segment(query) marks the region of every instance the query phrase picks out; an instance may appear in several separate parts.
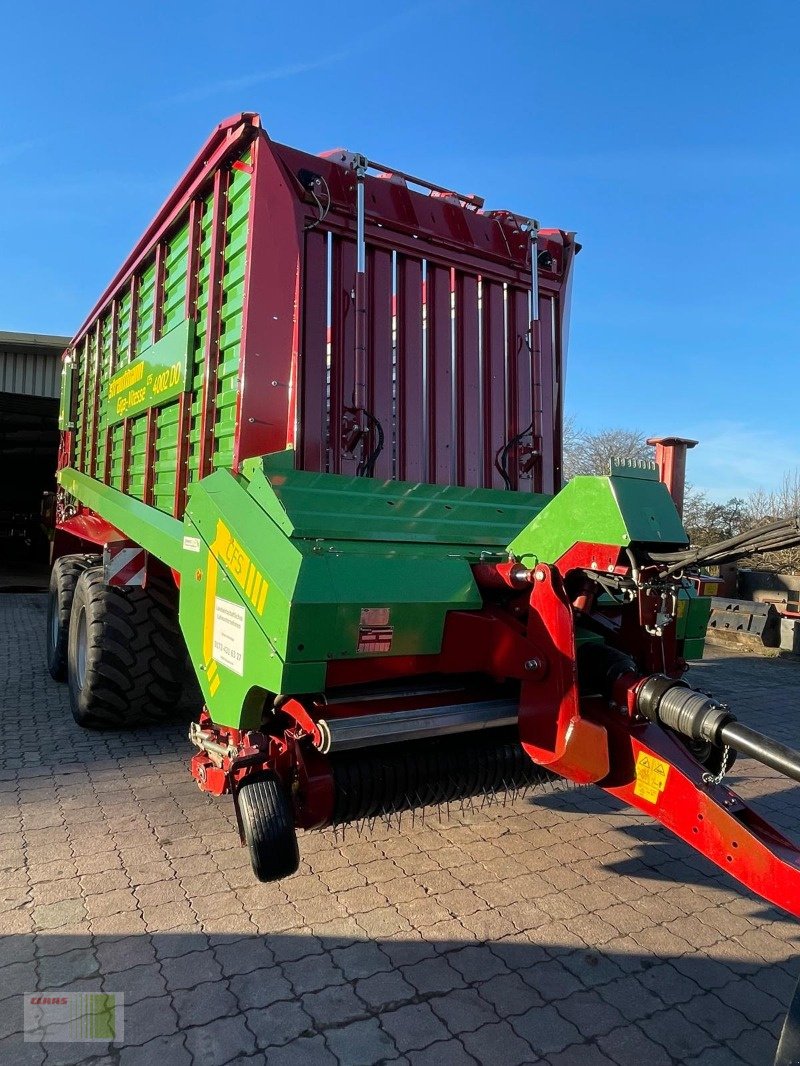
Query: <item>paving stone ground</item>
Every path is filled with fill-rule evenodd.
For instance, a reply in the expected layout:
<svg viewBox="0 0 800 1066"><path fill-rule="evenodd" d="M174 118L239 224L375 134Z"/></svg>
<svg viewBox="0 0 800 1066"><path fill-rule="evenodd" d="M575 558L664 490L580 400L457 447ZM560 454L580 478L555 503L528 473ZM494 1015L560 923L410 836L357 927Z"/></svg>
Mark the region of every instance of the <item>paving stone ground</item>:
<svg viewBox="0 0 800 1066"><path fill-rule="evenodd" d="M43 666L44 596L0 595L0 806L0 1063L221 1064L231 1062L353 1066L379 1063L584 1066L769 1064L799 968L797 923L751 895L663 829L593 789L535 794L503 804L403 820L402 825L303 835L299 874L279 885L257 885L236 836L230 802L203 797L189 777L185 723L123 734L84 733L71 720L64 686L51 682ZM710 649L710 659L692 669L692 682L730 700L745 721L785 742L797 744L800 665L750 657L739 650ZM24 992L121 991L125 997L124 1045L22 1042ZM800 787L742 759L730 778L777 825L793 833L800 813Z"/></svg>

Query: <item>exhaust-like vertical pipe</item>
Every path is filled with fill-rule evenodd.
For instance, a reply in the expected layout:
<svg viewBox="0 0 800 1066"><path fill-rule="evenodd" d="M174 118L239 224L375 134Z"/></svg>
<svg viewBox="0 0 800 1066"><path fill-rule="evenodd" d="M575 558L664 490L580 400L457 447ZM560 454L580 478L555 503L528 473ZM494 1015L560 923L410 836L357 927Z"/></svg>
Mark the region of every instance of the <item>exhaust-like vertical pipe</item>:
<svg viewBox="0 0 800 1066"><path fill-rule="evenodd" d="M685 482L686 454L689 449L695 447L699 441L678 437L655 438L647 439L648 444L655 447L655 460L659 470L660 479L666 486L673 499L678 512L682 517L685 492Z"/></svg>

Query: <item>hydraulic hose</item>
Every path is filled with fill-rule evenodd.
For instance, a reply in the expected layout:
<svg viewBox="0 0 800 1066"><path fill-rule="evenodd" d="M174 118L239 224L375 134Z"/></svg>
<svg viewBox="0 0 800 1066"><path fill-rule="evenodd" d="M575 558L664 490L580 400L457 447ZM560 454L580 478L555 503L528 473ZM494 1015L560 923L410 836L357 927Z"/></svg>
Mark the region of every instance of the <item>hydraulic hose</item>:
<svg viewBox="0 0 800 1066"><path fill-rule="evenodd" d="M669 564L664 571L664 577L676 573L690 565L715 564L732 561L752 555L788 549L800 543L800 518L795 516L746 531L728 539L705 547L685 549L677 552L653 552L648 555L652 562Z"/></svg>

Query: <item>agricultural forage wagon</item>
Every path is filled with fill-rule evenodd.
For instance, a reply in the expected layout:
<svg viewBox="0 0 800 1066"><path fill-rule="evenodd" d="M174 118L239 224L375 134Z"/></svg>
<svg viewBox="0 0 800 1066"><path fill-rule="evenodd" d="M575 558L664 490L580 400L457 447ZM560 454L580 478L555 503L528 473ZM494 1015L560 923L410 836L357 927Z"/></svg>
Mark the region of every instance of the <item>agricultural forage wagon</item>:
<svg viewBox="0 0 800 1066"><path fill-rule="evenodd" d="M728 788L723 777L738 749L800 780L800 757L739 724L727 708L682 682L687 659L700 656L710 605L687 577L698 564L797 540L797 524L767 529L699 553L691 550L671 495L650 464L617 463L605 477L577 477L561 489L563 372L574 236L374 162L341 149L317 157L270 141L254 114L240 114L217 127L79 330L65 355L57 511L48 630L48 664L54 678L67 678L73 717L85 728L117 728L161 721L178 703L188 655L206 705L191 729L193 775L203 791L232 794L257 877L268 881L291 873L299 863L295 827L311 828L541 781L553 775L599 786L659 820L750 888L794 914L800 914L798 849Z"/></svg>

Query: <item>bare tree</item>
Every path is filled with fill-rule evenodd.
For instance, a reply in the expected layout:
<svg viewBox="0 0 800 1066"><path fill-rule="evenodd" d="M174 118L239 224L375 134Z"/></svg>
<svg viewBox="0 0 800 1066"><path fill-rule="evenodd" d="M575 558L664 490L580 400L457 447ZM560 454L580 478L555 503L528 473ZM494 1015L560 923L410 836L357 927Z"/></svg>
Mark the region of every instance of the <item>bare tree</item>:
<svg viewBox="0 0 800 1066"><path fill-rule="evenodd" d="M777 519L797 515L800 511L800 468L785 472L779 488L770 492L760 489L751 492L745 503L747 517L753 524L770 519Z"/></svg>
<svg viewBox="0 0 800 1066"><path fill-rule="evenodd" d="M640 431L621 428L613 428L590 432L577 428L573 417L565 420L564 439L564 471L565 481L578 474L608 474L610 461L619 459L653 460L653 450L646 442L646 436Z"/></svg>
<svg viewBox="0 0 800 1066"><path fill-rule="evenodd" d="M800 514L800 467L785 473L778 489L769 492L761 489L751 492L743 503L746 526L748 528L783 518L795 517ZM786 573L800 571L800 548L793 548L783 552L771 553L757 557L749 562L754 568L765 569Z"/></svg>
<svg viewBox="0 0 800 1066"><path fill-rule="evenodd" d="M714 501L704 492L688 487L685 498L683 522L691 543L697 546L704 546L724 540L743 532L779 519L796 516L800 511L800 470L786 473L778 489L771 491L761 489L753 490L744 498L735 497L723 502ZM754 556L740 562L739 566L780 572L792 572L800 569L800 549L794 549Z"/></svg>
<svg viewBox="0 0 800 1066"><path fill-rule="evenodd" d="M684 502L683 523L692 545L702 547L727 539L749 528L749 516L746 501L737 497L721 502L710 499L707 494L687 485Z"/></svg>
<svg viewBox="0 0 800 1066"><path fill-rule="evenodd" d="M574 415L565 417L563 428L563 476L565 481L569 481L578 471L577 466L584 433L578 428Z"/></svg>
<svg viewBox="0 0 800 1066"><path fill-rule="evenodd" d="M800 468L786 472L778 489L771 491L760 489L752 491L745 498L735 497L723 502L711 499L705 492L687 486L684 507L684 524L691 543L697 546L704 546L724 540L757 526L779 519L800 515ZM589 432L579 427L573 415L565 419L563 434L564 450L563 470L565 482L577 475L608 473L609 463L616 459L652 460L654 450L647 445L645 435L636 429L612 428ZM757 556L740 564L779 572L800 571L800 547L779 553Z"/></svg>

